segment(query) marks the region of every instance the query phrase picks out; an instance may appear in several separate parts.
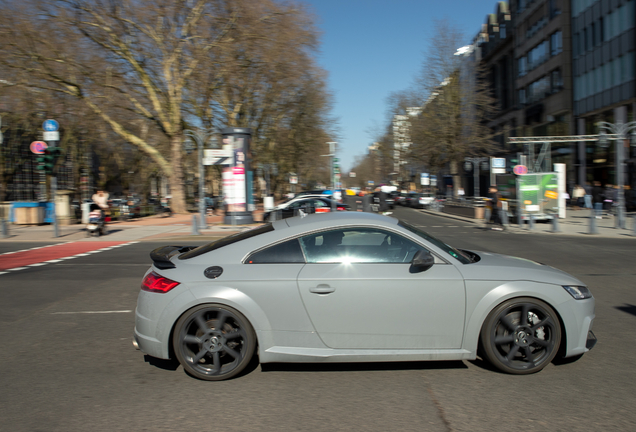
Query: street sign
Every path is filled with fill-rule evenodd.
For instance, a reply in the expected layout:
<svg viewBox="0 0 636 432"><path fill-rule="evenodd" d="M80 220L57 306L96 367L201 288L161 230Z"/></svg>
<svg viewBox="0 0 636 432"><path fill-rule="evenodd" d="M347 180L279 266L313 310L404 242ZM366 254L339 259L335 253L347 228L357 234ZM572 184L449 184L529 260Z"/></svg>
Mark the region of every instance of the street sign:
<svg viewBox="0 0 636 432"><path fill-rule="evenodd" d="M48 146L45 142L41 141L35 141L31 143L30 148L33 154L44 154L44 152L48 147Z"/></svg>
<svg viewBox="0 0 636 432"><path fill-rule="evenodd" d="M51 132L60 130L59 129L59 123L55 120L52 119L48 119L44 121L42 126L44 131Z"/></svg>
<svg viewBox="0 0 636 432"><path fill-rule="evenodd" d="M504 158L491 158L491 165L492 171L490 171L494 174L505 174L506 163L506 159Z"/></svg>
<svg viewBox="0 0 636 432"><path fill-rule="evenodd" d="M44 141L59 141L59 132L57 131L46 131L44 132L43 133L43 137Z"/></svg>
<svg viewBox="0 0 636 432"><path fill-rule="evenodd" d="M204 154L203 159L203 165L227 165L231 164L230 158L232 157L233 153L231 149L227 149L203 149Z"/></svg>
<svg viewBox="0 0 636 432"><path fill-rule="evenodd" d="M289 181L290 184L297 184L298 182L298 177L296 176L290 176Z"/></svg>
<svg viewBox="0 0 636 432"><path fill-rule="evenodd" d="M429 173L421 173L421 176L420 181L421 185L428 186L430 185L430 177Z"/></svg>

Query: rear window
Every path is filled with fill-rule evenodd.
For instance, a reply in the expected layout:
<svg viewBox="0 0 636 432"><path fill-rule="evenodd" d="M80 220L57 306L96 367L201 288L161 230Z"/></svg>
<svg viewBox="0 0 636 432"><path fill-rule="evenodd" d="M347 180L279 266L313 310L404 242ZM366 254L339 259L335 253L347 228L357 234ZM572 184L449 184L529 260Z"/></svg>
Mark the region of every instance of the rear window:
<svg viewBox="0 0 636 432"><path fill-rule="evenodd" d="M231 235L218 240L199 247L178 256L178 258L182 260L193 258L228 245L250 238L269 232L273 231L274 229L271 222L260 227L252 229Z"/></svg>

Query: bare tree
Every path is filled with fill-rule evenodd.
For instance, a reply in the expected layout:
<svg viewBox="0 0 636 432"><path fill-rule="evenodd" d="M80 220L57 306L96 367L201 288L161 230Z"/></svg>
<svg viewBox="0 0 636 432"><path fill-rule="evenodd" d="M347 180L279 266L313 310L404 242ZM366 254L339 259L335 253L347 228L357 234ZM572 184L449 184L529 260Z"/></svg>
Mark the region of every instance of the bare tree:
<svg viewBox="0 0 636 432"><path fill-rule="evenodd" d="M268 58L259 59L257 54L270 44L281 55L285 52L283 41L300 40L295 51L302 52L317 41L309 25L304 33L297 34L310 19L301 10L269 1L233 0L146 0L142 2L129 0L0 0L0 68L16 71L20 85L71 96L79 99L120 137L149 156L170 179L174 211L185 212L183 169L183 130L189 126L204 126L217 120L227 126L256 126L256 138L261 138L261 124L274 124L289 113L268 107L286 102L267 95L266 88L285 89L292 96L297 87L284 80L289 77L289 70L280 71L277 76L263 75L262 70L277 71ZM144 134L137 120L145 121L150 127L150 133ZM256 62L261 75L252 73ZM209 97L202 103L199 92ZM294 62L290 61L286 65L288 70Z"/></svg>
<svg viewBox="0 0 636 432"><path fill-rule="evenodd" d="M484 78L484 72L471 56L455 55L458 49L463 45L464 38L461 32L447 21L437 21L434 26L436 37L432 39L422 70L415 93L426 98L421 105L421 113L412 119L410 156L413 160L427 165L434 170L447 165L454 178L455 195L460 185L459 168L465 157L486 155L493 149L492 133L485 123L495 108L495 101Z"/></svg>

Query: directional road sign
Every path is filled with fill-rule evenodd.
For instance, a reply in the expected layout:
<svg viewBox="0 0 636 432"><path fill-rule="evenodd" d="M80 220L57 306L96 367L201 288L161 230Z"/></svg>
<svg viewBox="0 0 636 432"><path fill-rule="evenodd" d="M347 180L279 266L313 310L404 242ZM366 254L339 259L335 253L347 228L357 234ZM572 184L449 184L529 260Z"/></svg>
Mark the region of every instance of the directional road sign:
<svg viewBox="0 0 636 432"><path fill-rule="evenodd" d="M228 165L232 161L228 160L232 157L232 151L227 149L204 149L203 165Z"/></svg>

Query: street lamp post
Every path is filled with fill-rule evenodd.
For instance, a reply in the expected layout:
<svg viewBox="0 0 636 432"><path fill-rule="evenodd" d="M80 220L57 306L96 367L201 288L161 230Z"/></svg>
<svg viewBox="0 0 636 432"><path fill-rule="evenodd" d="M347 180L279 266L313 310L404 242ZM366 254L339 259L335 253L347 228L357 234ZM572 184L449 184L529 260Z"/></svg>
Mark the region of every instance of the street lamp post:
<svg viewBox="0 0 636 432"><path fill-rule="evenodd" d="M198 148L199 181L199 201L200 223L200 228L204 229L207 228L204 188L204 176L203 153L203 148L205 143L212 136L212 132L205 132L189 130L184 130L185 135L194 139L197 144Z"/></svg>
<svg viewBox="0 0 636 432"><path fill-rule="evenodd" d="M465 157L465 167L468 172L472 168L474 175L474 197L479 196L479 176L480 164L488 161L488 157ZM472 166L471 168L471 164L472 162Z"/></svg>
<svg viewBox="0 0 636 432"><path fill-rule="evenodd" d="M600 129L600 137L599 144L605 148L609 145L608 140L616 140L616 145L615 149L616 157L616 184L618 187L618 204L617 208L618 224L618 228L625 229L625 207L624 184L624 163L625 159L624 150L627 145L628 136L631 132L631 146L636 145L636 122L624 123L620 122L616 124L605 122L601 122L597 123ZM607 135L608 132L613 135Z"/></svg>

